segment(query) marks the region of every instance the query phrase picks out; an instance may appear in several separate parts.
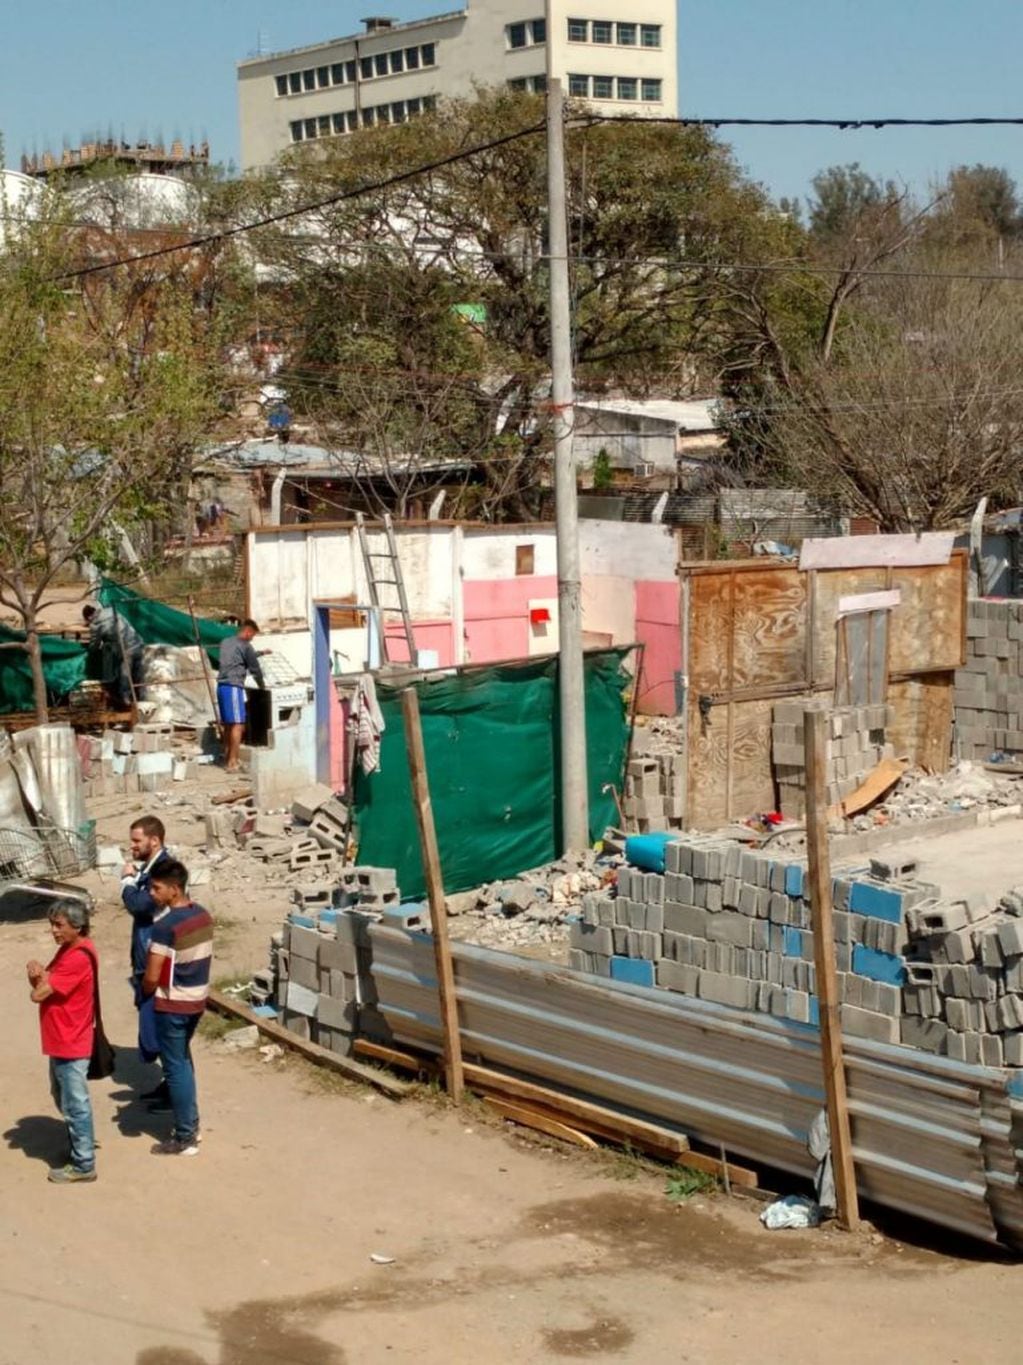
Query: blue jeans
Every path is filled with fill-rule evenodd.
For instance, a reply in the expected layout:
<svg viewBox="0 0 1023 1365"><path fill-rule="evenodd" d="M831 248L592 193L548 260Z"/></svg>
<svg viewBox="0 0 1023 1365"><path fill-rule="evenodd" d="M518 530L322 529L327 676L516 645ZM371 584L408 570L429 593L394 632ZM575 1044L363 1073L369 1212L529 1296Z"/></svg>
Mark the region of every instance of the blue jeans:
<svg viewBox="0 0 1023 1365"><path fill-rule="evenodd" d="M181 1141L193 1140L199 1130L199 1120L195 1075L190 1049L190 1043L201 1016L157 1012L155 1016L160 1059L169 1091L174 1123L173 1137Z"/></svg>
<svg viewBox="0 0 1023 1365"><path fill-rule="evenodd" d="M77 1171L90 1172L95 1168L94 1127L87 1078L89 1059L67 1059L49 1058L51 1094L66 1123L71 1149L71 1163Z"/></svg>

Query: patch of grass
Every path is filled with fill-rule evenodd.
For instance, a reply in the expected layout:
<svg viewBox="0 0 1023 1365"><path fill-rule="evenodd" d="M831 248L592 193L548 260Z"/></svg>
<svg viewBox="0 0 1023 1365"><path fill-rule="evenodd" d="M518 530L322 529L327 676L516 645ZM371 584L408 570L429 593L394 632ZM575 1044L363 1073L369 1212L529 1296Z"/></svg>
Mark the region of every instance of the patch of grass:
<svg viewBox="0 0 1023 1365"><path fill-rule="evenodd" d="M202 1016L198 1029L200 1035L208 1041L215 1041L224 1037L240 1028L247 1027L245 1021L229 1016L224 1016L212 1010L207 1010Z"/></svg>
<svg viewBox="0 0 1023 1365"><path fill-rule="evenodd" d="M681 1203L698 1194L707 1193L717 1189L718 1182L715 1177L707 1173L684 1167L666 1181L665 1193L670 1202Z"/></svg>

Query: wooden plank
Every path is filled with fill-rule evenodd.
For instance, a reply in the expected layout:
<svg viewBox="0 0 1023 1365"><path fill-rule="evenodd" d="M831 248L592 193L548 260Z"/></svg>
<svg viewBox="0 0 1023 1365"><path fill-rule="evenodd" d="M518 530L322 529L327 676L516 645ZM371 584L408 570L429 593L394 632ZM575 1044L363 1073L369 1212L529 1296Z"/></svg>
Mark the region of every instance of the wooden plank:
<svg viewBox="0 0 1023 1365"><path fill-rule="evenodd" d="M570 1121L577 1122L582 1126L597 1125L597 1130L611 1132L638 1145L647 1143L672 1151L675 1157L688 1150L688 1140L685 1135L561 1092L469 1062L463 1065L466 1079L472 1086L534 1105L556 1110Z"/></svg>
<svg viewBox="0 0 1023 1365"><path fill-rule="evenodd" d="M676 1158L674 1164L705 1173L727 1181L730 1185L748 1189L756 1189L760 1183L756 1171L701 1153L687 1151Z"/></svg>
<svg viewBox="0 0 1023 1365"><path fill-rule="evenodd" d="M861 612L896 608L902 599L898 589L892 589L844 596L838 599L838 616Z"/></svg>
<svg viewBox="0 0 1023 1365"><path fill-rule="evenodd" d="M955 536L954 532L929 532L920 534L857 536L826 538L807 538L801 543L799 570L852 569L876 566L923 566L946 564L952 552Z"/></svg>
<svg viewBox="0 0 1023 1365"><path fill-rule="evenodd" d="M771 697L711 707L705 723L696 697L692 697L688 711L687 777L689 796L687 819L695 828L713 828L728 822L729 780L732 812L736 818L771 810L776 799L771 756L771 720L775 701ZM731 724L728 723L728 705L732 708Z"/></svg>
<svg viewBox="0 0 1023 1365"><path fill-rule="evenodd" d="M890 681L887 700L894 712L894 723L889 727L887 737L894 745L898 754L908 756L912 762L930 772L941 773L947 771L950 763L954 706L954 674L948 671Z"/></svg>
<svg viewBox="0 0 1023 1365"><path fill-rule="evenodd" d="M807 607L807 579L793 567L777 567L759 572L732 576L733 604L731 614L733 635L730 690L754 687L781 686L805 681L805 642Z"/></svg>
<svg viewBox="0 0 1023 1365"><path fill-rule="evenodd" d="M501 1117L581 1147L596 1150L599 1145L588 1135L538 1111L487 1096L483 1102Z"/></svg>
<svg viewBox="0 0 1023 1365"><path fill-rule="evenodd" d="M430 909L444 1047L444 1066L447 1091L456 1103L462 1099L464 1083L457 1002L447 920L447 912L431 803L418 697L414 686L401 692L408 761Z"/></svg>
<svg viewBox="0 0 1023 1365"><path fill-rule="evenodd" d="M353 1043L353 1051L361 1055L399 1069L417 1073L436 1073L441 1069L435 1057L424 1055L416 1055L363 1038L354 1038Z"/></svg>
<svg viewBox="0 0 1023 1365"><path fill-rule="evenodd" d="M853 1158L841 1033L840 1001L837 979L826 803L826 748L830 715L823 710L806 712L804 734L806 781L806 821L808 866L816 981L819 1004L822 1059L839 1223L849 1231L859 1227L858 1199Z"/></svg>
<svg viewBox="0 0 1023 1365"><path fill-rule="evenodd" d="M892 586L901 592L901 603L892 616L891 670L896 673L924 673L958 668L964 663L963 638L966 608L966 560L958 553L948 564L939 568L896 569L892 571Z"/></svg>
<svg viewBox="0 0 1023 1365"><path fill-rule="evenodd" d="M306 1060L355 1080L370 1084L391 1098L403 1098L411 1091L411 1085L352 1059L337 1054L299 1037L275 1022L256 1015L250 1008L215 989L210 989L208 1006L216 1012L257 1027L261 1035L303 1056Z"/></svg>
<svg viewBox="0 0 1023 1365"><path fill-rule="evenodd" d="M868 775L861 785L830 812L847 816L851 816L869 807L894 785L906 770L908 765L905 761L888 758L882 760Z"/></svg>

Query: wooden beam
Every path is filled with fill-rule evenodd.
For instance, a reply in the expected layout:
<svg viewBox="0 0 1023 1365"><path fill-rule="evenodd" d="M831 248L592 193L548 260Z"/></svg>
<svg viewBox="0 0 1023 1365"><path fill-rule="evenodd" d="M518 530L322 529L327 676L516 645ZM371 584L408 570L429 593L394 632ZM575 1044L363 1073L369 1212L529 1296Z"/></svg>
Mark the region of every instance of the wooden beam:
<svg viewBox="0 0 1023 1365"><path fill-rule="evenodd" d="M443 1038L444 1066L447 1090L454 1102L460 1102L464 1088L464 1080L453 964L448 933L447 912L429 788L418 696L414 686L402 691L402 703L408 761L430 909Z"/></svg>
<svg viewBox="0 0 1023 1365"><path fill-rule="evenodd" d="M756 1172L751 1170L703 1153L688 1151L678 1155L674 1160L674 1164L699 1171L722 1180L726 1185L747 1189L758 1189L759 1180Z"/></svg>
<svg viewBox="0 0 1023 1365"><path fill-rule="evenodd" d="M838 1222L849 1231L860 1225L847 1098L836 965L826 794L826 750L830 714L820 709L805 712L804 731L806 782L806 825L811 917L820 1023L821 1049L833 1166L836 1186Z"/></svg>
<svg viewBox="0 0 1023 1365"><path fill-rule="evenodd" d="M353 1043L353 1051L361 1055L397 1068L415 1073L425 1073L436 1074L441 1069L437 1061L433 1056L412 1054L396 1048L380 1044L365 1038L354 1038Z"/></svg>
<svg viewBox="0 0 1023 1365"><path fill-rule="evenodd" d="M497 1114L506 1119L581 1147L596 1150L598 1145L591 1137L544 1112L490 1097L486 1097L484 1103Z"/></svg>
<svg viewBox="0 0 1023 1365"><path fill-rule="evenodd" d="M235 1018L258 1028L260 1034L279 1044L296 1052L314 1064L339 1073L350 1079L369 1084L390 1097L398 1099L405 1097L411 1090L410 1084L359 1062L332 1052L299 1037L275 1022L257 1015L248 1007L215 989L210 989L208 1007L225 1016Z"/></svg>

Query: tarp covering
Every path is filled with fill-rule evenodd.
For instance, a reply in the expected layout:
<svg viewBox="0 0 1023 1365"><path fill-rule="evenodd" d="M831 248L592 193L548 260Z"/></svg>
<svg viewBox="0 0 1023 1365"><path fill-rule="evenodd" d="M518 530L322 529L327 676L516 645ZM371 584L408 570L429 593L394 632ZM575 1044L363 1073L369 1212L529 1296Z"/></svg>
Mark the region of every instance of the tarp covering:
<svg viewBox="0 0 1023 1365"><path fill-rule="evenodd" d="M468 669L454 675L417 683L432 804L445 889L454 893L540 865L560 855L560 798L557 658L550 657L533 662ZM380 770L368 776L359 773L355 789L360 864L396 868L403 898L423 897L425 886L407 762L400 691L377 679L377 696L386 724L382 737ZM606 783L620 788L628 733L624 693L630 679L621 665L625 650L611 650L585 656L590 835L595 840L617 817L613 796L601 790Z"/></svg>
<svg viewBox="0 0 1023 1365"><path fill-rule="evenodd" d="M132 625L146 644L162 644L186 647L195 645L196 641L192 618L189 614L142 595L105 577L101 582L99 599L103 605L112 607ZM197 618L199 639L214 663L218 663L219 645L223 640L237 632L237 626L225 625Z"/></svg>
<svg viewBox="0 0 1023 1365"><path fill-rule="evenodd" d="M44 675L49 702L61 701L85 679L86 647L74 641L43 635L40 639ZM27 653L23 649L0 648L0 713L34 710L34 697L31 670ZM0 645L26 640L24 633L0 625Z"/></svg>

